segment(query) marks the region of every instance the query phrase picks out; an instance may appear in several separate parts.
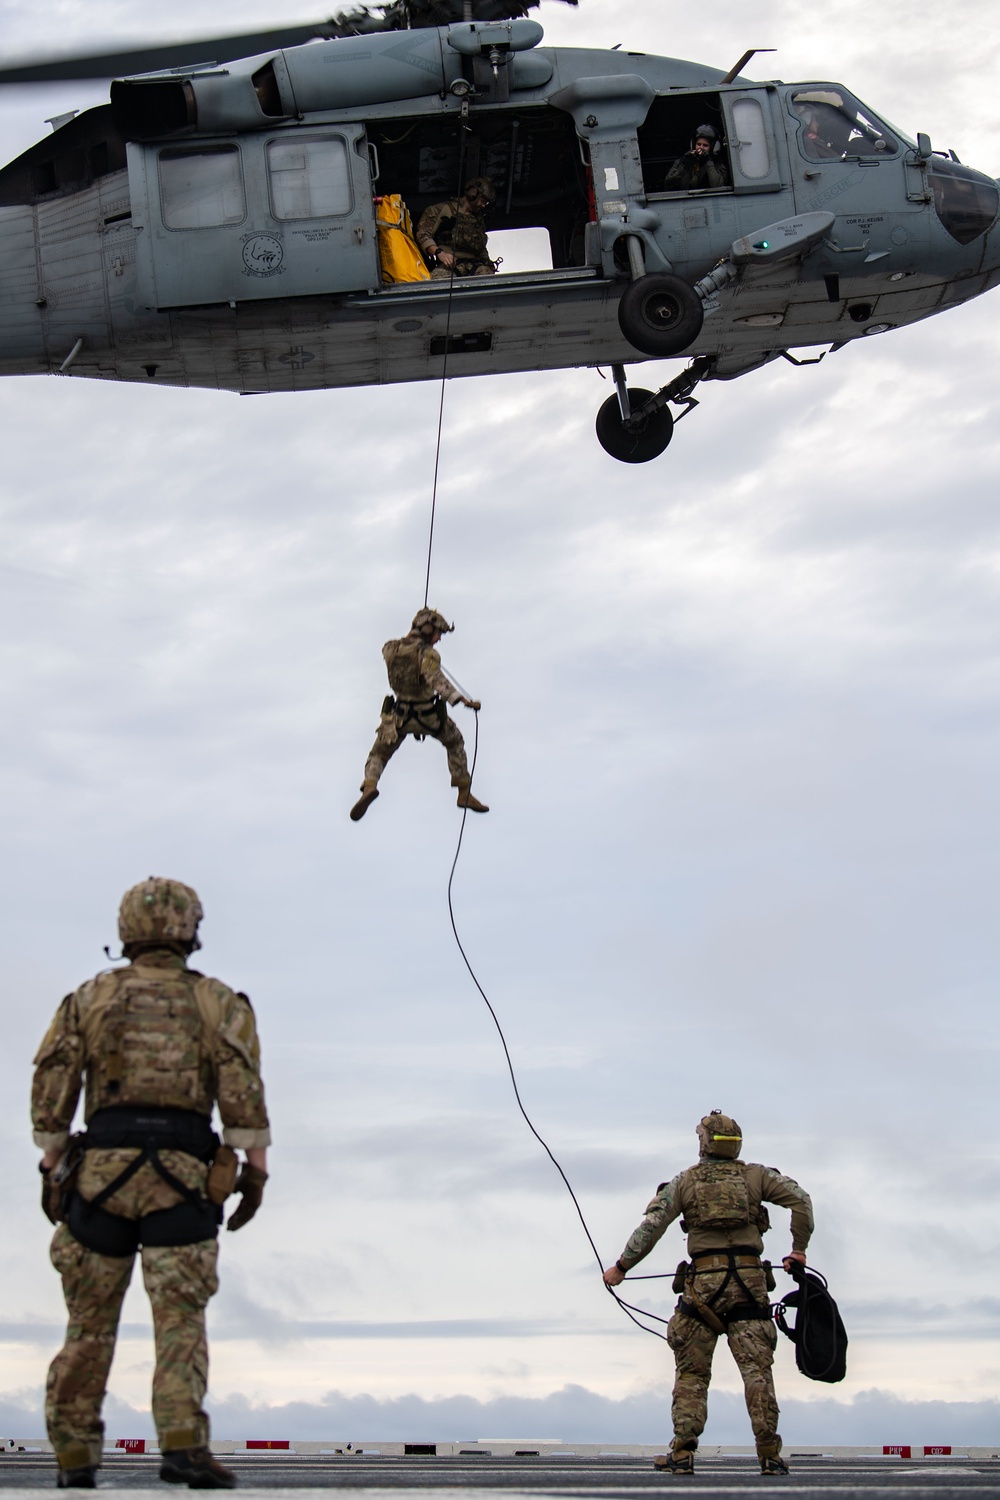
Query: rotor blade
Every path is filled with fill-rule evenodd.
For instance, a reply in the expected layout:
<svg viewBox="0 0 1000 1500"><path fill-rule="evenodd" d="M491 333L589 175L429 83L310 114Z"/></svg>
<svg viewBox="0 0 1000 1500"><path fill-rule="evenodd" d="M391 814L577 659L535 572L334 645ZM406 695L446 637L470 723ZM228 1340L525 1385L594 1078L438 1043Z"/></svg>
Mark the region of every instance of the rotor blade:
<svg viewBox="0 0 1000 1500"><path fill-rule="evenodd" d="M108 79L208 63L222 63L302 44L314 39L356 34L363 30L382 29L384 21L364 10L324 23L306 24L247 34L187 42L164 43L107 53L45 59L0 69L0 83L25 83L85 79Z"/></svg>
<svg viewBox="0 0 1000 1500"><path fill-rule="evenodd" d="M387 4L341 12L326 22L311 23L246 34L186 42L163 43L112 52L43 59L0 68L0 85L7 84L119 78L209 63L218 64L319 40L411 27L434 26L462 20L466 11L465 0L390 0ZM539 0L472 0L471 9L474 20L489 21L522 16L539 5ZM575 7L579 0L564 0Z"/></svg>

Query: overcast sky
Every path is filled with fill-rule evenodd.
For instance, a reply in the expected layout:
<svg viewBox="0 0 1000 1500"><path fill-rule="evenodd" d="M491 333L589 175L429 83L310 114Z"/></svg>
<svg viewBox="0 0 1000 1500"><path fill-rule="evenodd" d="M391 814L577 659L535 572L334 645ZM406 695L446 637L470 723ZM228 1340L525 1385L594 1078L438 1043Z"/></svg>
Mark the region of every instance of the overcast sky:
<svg viewBox="0 0 1000 1500"><path fill-rule="evenodd" d="M797 371L785 363L703 394L666 455L648 466L619 466L597 446L592 419L610 387L595 370L453 382L448 388L431 601L458 622L444 661L483 704L476 789L493 811L468 823L454 891L461 938L506 1028L526 1104L574 1183L606 1264L616 1258L657 1184L694 1160L696 1120L717 1105L742 1122L746 1156L789 1172L814 1194L818 1226L810 1257L830 1277L851 1331L850 1375L836 1390L808 1384L779 1350L783 1430L791 1441L996 1441L998 1382L996 1077L999 443L996 418L1000 301L994 296ZM38 1435L43 1372L62 1336L60 1287L49 1265L26 1109L31 1057L59 999L102 965L122 890L153 871L195 884L206 906L201 963L255 1000L275 1135L272 1178L259 1219L222 1245L223 1288L212 1307L212 1395L218 1436L668 1438L669 1351L631 1326L605 1293L566 1191L517 1115L495 1032L451 939L445 889L460 824L439 746L407 744L363 824L348 821L385 688L380 649L421 604L438 390L434 384L258 398L39 377L4 384L0 578L6 997L0 1182L6 1223L0 1345L0 1434ZM843 81L879 114L998 174L996 7L749 4L696 10L645 0L544 7L548 41L676 54L729 67L749 45L777 47L754 76ZM134 0L7 4L0 25L8 55L149 34L150 9ZM111 1437L148 1431L149 1317L140 1286L130 1292L112 1382ZM44 116L104 97L88 87L9 92L0 103L5 159L45 133ZM707 1440L749 1441L733 1364L721 1349ZM262 0L217 0L210 24L235 31L276 16ZM205 31L205 6L178 0L157 36ZM672 1228L647 1269L672 1270L684 1242ZM786 1215L776 1211L770 1254L788 1249ZM652 1308L669 1310L666 1283L643 1283Z"/></svg>

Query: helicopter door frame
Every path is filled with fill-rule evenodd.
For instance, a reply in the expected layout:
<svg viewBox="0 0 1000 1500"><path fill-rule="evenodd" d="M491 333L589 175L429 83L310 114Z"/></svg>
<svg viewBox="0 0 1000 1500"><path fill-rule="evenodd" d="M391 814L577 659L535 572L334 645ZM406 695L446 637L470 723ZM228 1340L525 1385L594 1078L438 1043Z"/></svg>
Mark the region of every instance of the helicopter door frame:
<svg viewBox="0 0 1000 1500"><path fill-rule="evenodd" d="M363 123L337 123L222 137L128 145L129 184L137 233L137 277L140 302L156 310L376 290L381 285L372 190L372 165Z"/></svg>
<svg viewBox="0 0 1000 1500"><path fill-rule="evenodd" d="M787 186L786 164L783 155L779 155L778 138L774 124L777 93L773 86L721 89L720 99L725 121L733 188L737 194L778 192Z"/></svg>

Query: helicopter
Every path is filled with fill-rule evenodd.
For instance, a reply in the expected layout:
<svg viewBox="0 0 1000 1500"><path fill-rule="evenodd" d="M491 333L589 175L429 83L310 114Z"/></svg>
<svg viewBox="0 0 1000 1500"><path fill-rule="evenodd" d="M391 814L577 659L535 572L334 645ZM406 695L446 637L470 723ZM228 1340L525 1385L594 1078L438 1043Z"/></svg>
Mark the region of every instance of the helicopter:
<svg viewBox="0 0 1000 1500"><path fill-rule="evenodd" d="M727 70L635 51L543 47L543 27L527 14L539 0L397 0L309 26L0 68L0 83L111 77L110 103L52 120L53 132L0 170L0 374L49 373L260 394L586 366L611 369L615 390L596 414L597 439L619 461L644 463L664 452L702 383L735 379L782 357L798 365L961 304L1000 283L999 182L890 124L838 82L754 82L744 75L755 48ZM488 228L543 230L552 262L534 270L432 280L422 264L409 280L386 274L384 201L400 204L410 221L481 176L496 189ZM679 357L686 367L655 392L628 384L630 365ZM709 154L715 171L693 182L684 165L698 151Z"/></svg>

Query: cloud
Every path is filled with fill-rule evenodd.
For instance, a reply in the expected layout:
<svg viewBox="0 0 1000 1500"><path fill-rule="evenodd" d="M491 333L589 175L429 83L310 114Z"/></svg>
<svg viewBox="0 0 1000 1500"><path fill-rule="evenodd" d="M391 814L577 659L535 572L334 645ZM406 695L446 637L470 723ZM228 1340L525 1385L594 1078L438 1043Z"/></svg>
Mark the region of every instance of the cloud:
<svg viewBox="0 0 1000 1500"><path fill-rule="evenodd" d="M541 1398L499 1397L480 1401L464 1395L430 1399L411 1394L384 1401L370 1395L329 1392L320 1401L262 1405L238 1397L210 1403L213 1431L219 1439L276 1438L365 1443L396 1441L472 1441L499 1437L613 1444L666 1443L669 1439L669 1391L665 1387L637 1392L622 1400L610 1400L585 1387L572 1384ZM845 1402L823 1397L812 1401L783 1401L781 1425L787 1453L798 1445L879 1445L885 1443L994 1445L1000 1405L995 1399L964 1402L906 1402L875 1388ZM736 1393L712 1392L704 1443L746 1444L752 1440L743 1400ZM42 1431L40 1408L21 1395L0 1397L0 1430L18 1437L36 1436ZM108 1436L154 1436L147 1411L112 1401L107 1412Z"/></svg>

